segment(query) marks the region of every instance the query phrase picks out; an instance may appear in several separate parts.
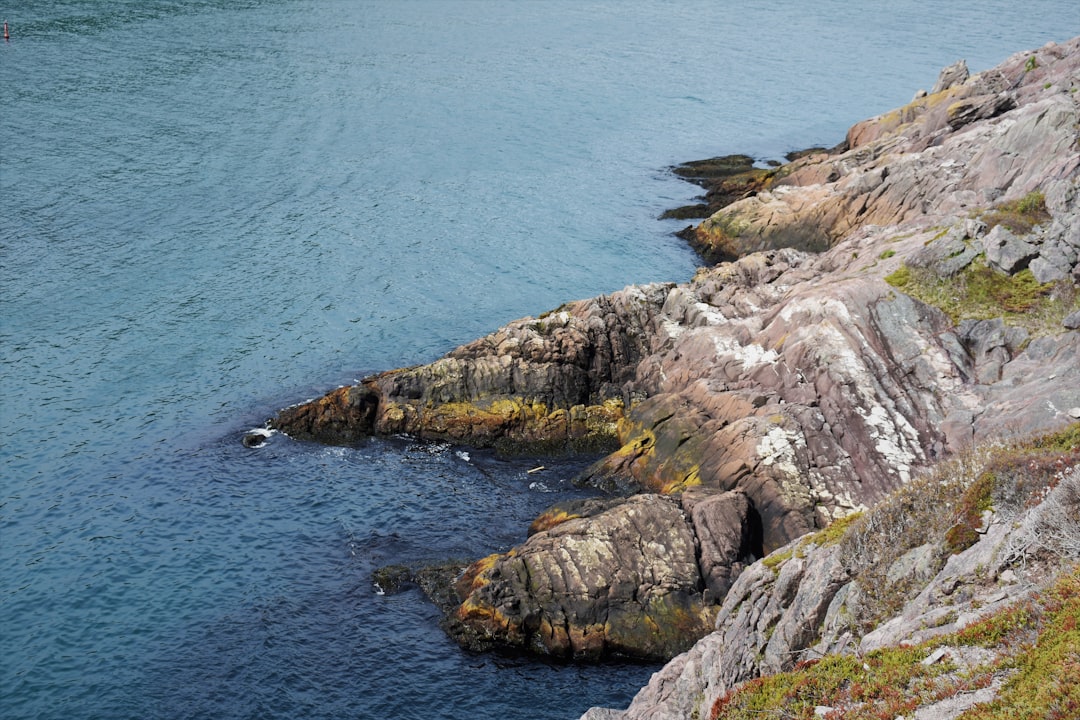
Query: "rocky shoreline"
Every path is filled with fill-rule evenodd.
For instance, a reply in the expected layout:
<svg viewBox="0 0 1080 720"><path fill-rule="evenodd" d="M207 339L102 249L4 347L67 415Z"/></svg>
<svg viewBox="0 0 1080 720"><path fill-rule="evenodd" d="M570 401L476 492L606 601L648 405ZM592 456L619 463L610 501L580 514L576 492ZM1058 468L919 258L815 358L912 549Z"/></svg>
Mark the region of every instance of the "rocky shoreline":
<svg viewBox="0 0 1080 720"><path fill-rule="evenodd" d="M448 630L468 648L522 651L565 659L598 660L611 656L675 660L628 714L597 710L590 717L688 717L690 697L699 716L737 682L789 668L816 642L824 653L853 647L824 639L818 626L853 573L834 551L803 549L798 563L766 564L808 535L892 498L926 468L993 441L1061 430L1080 412L1080 44L1079 38L1012 56L996 68L971 76L961 63L944 70L936 86L899 109L854 125L840 146L761 171L742 161L685 165L687 177L716 176L703 211L712 214L685 233L704 258L720 263L700 269L689 283L636 286L514 322L427 365L388 371L281 412L269 425L298 439L348 444L370 435L406 434L510 452L602 450L608 453L577 480L614 496L606 500L554 508L537 521L526 543L441 576ZM658 710L682 686L675 711ZM1065 451L1067 470L1075 477L1075 452Z"/></svg>

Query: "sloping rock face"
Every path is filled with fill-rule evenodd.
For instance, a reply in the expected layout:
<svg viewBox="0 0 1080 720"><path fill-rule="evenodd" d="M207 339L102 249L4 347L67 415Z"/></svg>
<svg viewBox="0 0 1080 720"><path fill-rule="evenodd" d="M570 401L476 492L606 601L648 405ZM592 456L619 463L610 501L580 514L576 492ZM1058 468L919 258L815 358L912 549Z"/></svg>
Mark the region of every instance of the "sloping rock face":
<svg viewBox="0 0 1080 720"><path fill-rule="evenodd" d="M1012 57L1000 67L956 83L962 72L905 108L853 127L845 153L810 155L778 170L771 189L730 205L697 228L699 242L738 259L700 270L689 283L633 287L515 322L428 365L389 371L284 411L270 424L294 437L346 444L372 434L402 433L506 450L614 448L578 480L603 490L648 497L579 512L549 512L522 546L474 564L456 586L450 628L470 647L500 647L565 657L664 656L702 636L707 620L753 560L877 501L908 481L917 467L990 438L1058 427L1080 403L1080 333L1057 322L1049 331L1020 330L981 316L965 322L885 281L912 267L961 285L972 269L1003 259L989 226L1008 213L998 206L1038 195L1039 225L1023 229L1017 273L1033 273L1041 259L1061 272L1055 286L1035 286L1032 294L1067 312L1076 310L1080 225L1079 40Z"/></svg>
<svg viewBox="0 0 1080 720"><path fill-rule="evenodd" d="M1012 468L971 459L948 466L945 480L934 476L906 494L896 495L830 538L827 531L795 542L748 568L733 585L717 615L716 629L654 675L625 711L593 708L581 720L681 720L707 717L718 698L747 680L784 671L831 654L869 653L877 649L904 644L914 645L961 630L1034 594L1080 559L1080 443L1070 450L1048 455L1038 452L1011 460ZM995 487L985 489L993 501L966 546L952 546L946 523L924 528L921 523L949 517L935 491L943 482L970 496L970 481L993 473ZM933 698L915 717L955 718L969 703L950 713ZM988 649L980 662L991 666L995 651ZM1072 426L1072 441L1080 440L1080 426Z"/></svg>

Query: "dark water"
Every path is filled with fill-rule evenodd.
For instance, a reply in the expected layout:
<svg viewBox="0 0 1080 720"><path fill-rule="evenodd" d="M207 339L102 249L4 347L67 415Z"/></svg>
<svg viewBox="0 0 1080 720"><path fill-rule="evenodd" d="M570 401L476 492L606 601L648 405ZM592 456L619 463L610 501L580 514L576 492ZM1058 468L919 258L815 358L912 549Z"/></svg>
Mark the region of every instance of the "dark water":
<svg viewBox="0 0 1080 720"><path fill-rule="evenodd" d="M1080 14L1073 2L983 3L967 11L936 3L639 2L360 0L28 0L0 4L12 36L0 53L0 714L15 718L574 718L592 704L625 705L654 667L578 668L463 654L440 633L435 611L414 592L379 597L369 575L380 564L481 556L520 541L531 516L565 492L573 461L531 476L532 458L509 463L462 449L389 440L346 449L298 444L278 435L256 452L241 447L239 436L280 408L376 370L429 360L510 320L633 283L688 279L697 260L656 216L695 194L663 169L684 160L742 151L767 159L810 144L834 144L852 122L903 103L958 57L983 70L1008 54L1080 32Z"/></svg>

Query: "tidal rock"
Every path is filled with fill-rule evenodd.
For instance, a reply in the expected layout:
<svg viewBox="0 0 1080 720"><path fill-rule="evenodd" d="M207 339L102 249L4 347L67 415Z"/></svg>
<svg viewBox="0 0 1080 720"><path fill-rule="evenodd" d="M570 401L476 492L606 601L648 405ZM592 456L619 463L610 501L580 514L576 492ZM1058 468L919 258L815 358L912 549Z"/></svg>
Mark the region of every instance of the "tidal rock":
<svg viewBox="0 0 1080 720"><path fill-rule="evenodd" d="M664 660L684 650L711 627L712 614L702 600L694 536L688 519L673 499L644 494L588 519L572 519L536 534L509 553L491 556L470 566L455 587L462 603L453 611L447 628L467 648L527 650L559 658L592 659L613 656Z"/></svg>
<svg viewBox="0 0 1080 720"><path fill-rule="evenodd" d="M387 435L406 433L419 437L520 451L597 448L610 443L628 400L627 385L639 360L648 350L654 317L671 285L633 286L613 295L570 304L542 317L519 320L488 336L457 349L432 364L386 372L365 379L358 385L339 389L318 400L283 410L271 425L294 437L345 445L374 434Z"/></svg>

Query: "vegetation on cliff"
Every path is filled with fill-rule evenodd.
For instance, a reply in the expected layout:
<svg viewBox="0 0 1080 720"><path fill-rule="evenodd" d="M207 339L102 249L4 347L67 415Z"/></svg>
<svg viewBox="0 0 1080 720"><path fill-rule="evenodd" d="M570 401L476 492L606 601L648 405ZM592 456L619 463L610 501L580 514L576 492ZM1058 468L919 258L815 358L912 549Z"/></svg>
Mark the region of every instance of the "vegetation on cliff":
<svg viewBox="0 0 1080 720"><path fill-rule="evenodd" d="M715 701L709 713L710 720L749 720L771 716L798 719L890 720L961 695L972 695L987 688L994 699L980 701L957 716L960 720L1003 720L1021 717L1066 720L1080 715L1080 565L1075 565L1046 590L984 618L962 630L911 646L881 648L863 656L837 655L802 662L792 670L752 680L728 692Z"/></svg>

